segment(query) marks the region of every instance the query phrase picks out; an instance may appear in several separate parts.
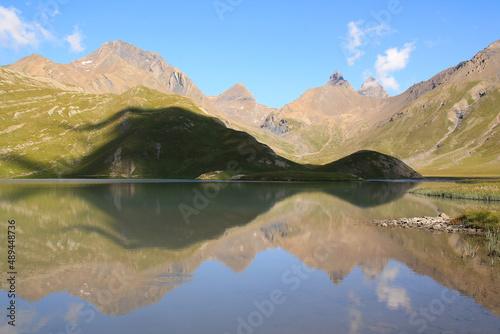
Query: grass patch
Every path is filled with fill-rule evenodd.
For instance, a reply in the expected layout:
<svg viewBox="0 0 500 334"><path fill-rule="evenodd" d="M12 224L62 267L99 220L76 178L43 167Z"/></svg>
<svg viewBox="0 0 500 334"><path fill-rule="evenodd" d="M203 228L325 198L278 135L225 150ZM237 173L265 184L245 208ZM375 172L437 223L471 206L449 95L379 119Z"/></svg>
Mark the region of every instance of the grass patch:
<svg viewBox="0 0 500 334"><path fill-rule="evenodd" d="M489 210L484 208L475 208L466 210L459 216L454 219L453 223L464 225L471 228L481 229L489 231L494 231L500 229L500 213L496 211Z"/></svg>
<svg viewBox="0 0 500 334"><path fill-rule="evenodd" d="M485 201L500 201L500 181L496 179L494 180L483 180L479 181L469 180L460 181L456 183L434 185L430 187L420 188L410 190L410 193L422 195L453 199L461 199Z"/></svg>
<svg viewBox="0 0 500 334"><path fill-rule="evenodd" d="M476 256L479 249L479 247L478 245L474 245L462 239L464 244L464 249L462 255L463 258L470 257L474 258Z"/></svg>
<svg viewBox="0 0 500 334"><path fill-rule="evenodd" d="M489 256L494 256L496 255L500 257L500 229L498 228L497 228L486 232L485 238L486 237L485 245Z"/></svg>
<svg viewBox="0 0 500 334"><path fill-rule="evenodd" d="M344 181L363 180L358 177L351 174L345 173L323 172L301 171L274 171L272 172L268 172L258 173L246 175L241 177L240 180L257 181Z"/></svg>

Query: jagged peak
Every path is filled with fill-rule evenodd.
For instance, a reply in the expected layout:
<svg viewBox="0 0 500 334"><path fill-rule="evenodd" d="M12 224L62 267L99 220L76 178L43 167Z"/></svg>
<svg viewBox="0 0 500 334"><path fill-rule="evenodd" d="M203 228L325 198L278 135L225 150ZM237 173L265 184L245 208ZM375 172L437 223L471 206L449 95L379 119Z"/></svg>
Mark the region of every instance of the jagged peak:
<svg viewBox="0 0 500 334"><path fill-rule="evenodd" d="M339 87L346 88L355 92L355 91L348 81L344 79L344 77L337 71L335 71L330 77L325 87L331 87L331 86L335 87Z"/></svg>
<svg viewBox="0 0 500 334"><path fill-rule="evenodd" d="M388 94L384 89L378 82L375 78L369 76L358 91L359 94L366 96L378 98L386 98L390 96Z"/></svg>
<svg viewBox="0 0 500 334"><path fill-rule="evenodd" d="M328 80L327 85L337 86L341 86L345 84L346 83L348 83L338 71L335 71L330 77L329 82Z"/></svg>

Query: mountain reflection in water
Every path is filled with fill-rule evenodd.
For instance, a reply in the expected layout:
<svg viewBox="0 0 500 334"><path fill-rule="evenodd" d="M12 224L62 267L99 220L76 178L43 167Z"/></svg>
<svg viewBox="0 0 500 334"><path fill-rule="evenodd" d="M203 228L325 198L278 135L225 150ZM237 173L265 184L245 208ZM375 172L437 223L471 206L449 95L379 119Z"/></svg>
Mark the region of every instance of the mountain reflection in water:
<svg viewBox="0 0 500 334"><path fill-rule="evenodd" d="M336 183L189 183L43 184L0 184L0 216L16 220L18 231L18 296L20 304L18 332L60 333L69 324L85 332L102 333L113 331L128 333L184 332L227 333L256 331L273 333L332 332L335 327L341 332L414 332L420 329L437 332L447 329L499 332L500 326L500 283L498 265L492 269L485 256L462 260L463 242L459 235L396 229L383 229L363 223L370 219L458 213L465 204L413 196L406 193L415 183L358 182ZM7 283L2 282L0 298L4 306L7 301ZM2 319L0 325L1 332L14 330ZM435 313L423 314L424 308Z"/></svg>

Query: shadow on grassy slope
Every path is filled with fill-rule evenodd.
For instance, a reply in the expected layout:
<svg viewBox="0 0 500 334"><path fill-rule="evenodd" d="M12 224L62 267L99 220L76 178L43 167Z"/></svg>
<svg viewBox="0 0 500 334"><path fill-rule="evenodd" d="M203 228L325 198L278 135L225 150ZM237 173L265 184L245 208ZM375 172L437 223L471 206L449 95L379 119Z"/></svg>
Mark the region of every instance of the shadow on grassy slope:
<svg viewBox="0 0 500 334"><path fill-rule="evenodd" d="M135 108L123 110L105 120L93 125L86 125L73 130L89 132L96 130L102 130L106 140L101 140L102 144L82 159L80 163L63 176L70 177L115 177L156 178L185 178L192 179L204 173L219 170L228 171L232 175L244 172L253 172L290 169L299 170L306 168L278 156L267 146L256 141L256 139L246 133L228 129L217 119L205 116L180 107L171 107L159 110L146 110Z"/></svg>
<svg viewBox="0 0 500 334"><path fill-rule="evenodd" d="M15 171L15 175L12 177L21 178L53 178L58 177L52 166L48 163L32 159L24 155L14 154L10 153L5 155L1 157L2 165L6 166L10 166L10 171Z"/></svg>

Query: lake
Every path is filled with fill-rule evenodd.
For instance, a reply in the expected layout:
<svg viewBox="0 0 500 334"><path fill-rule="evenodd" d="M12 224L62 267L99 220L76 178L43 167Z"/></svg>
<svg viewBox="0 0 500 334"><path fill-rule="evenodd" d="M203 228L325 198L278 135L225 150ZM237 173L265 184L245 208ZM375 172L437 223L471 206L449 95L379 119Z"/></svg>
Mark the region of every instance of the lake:
<svg viewBox="0 0 500 334"><path fill-rule="evenodd" d="M476 258L463 258L464 241L460 235L414 230L386 229L365 223L373 219L457 214L472 203L448 201L412 195L407 191L419 184L407 182L257 183L141 182L74 181L70 182L17 182L0 182L0 224L2 239L0 246L2 275L0 295L0 333L9 333L287 333L500 333L500 262L492 267L480 239L466 236L467 241L482 246ZM10 282L7 235L8 225L15 225L15 280ZM9 304L15 300L15 327L9 325ZM14 287L16 298L9 296Z"/></svg>

